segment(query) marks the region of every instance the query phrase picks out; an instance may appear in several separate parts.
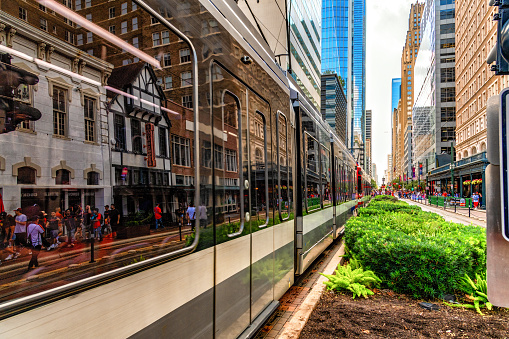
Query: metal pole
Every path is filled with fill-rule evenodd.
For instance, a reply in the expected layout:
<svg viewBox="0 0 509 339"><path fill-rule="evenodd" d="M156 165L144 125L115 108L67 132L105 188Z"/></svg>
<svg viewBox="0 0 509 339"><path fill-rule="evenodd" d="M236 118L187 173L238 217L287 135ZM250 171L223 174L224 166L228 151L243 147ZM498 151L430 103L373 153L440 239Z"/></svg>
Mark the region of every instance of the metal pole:
<svg viewBox="0 0 509 339"><path fill-rule="evenodd" d="M451 197L454 197L454 153L453 155L454 149L453 142L451 142L451 179Z"/></svg>
<svg viewBox="0 0 509 339"><path fill-rule="evenodd" d="M91 231L90 245L91 243L90 250L91 254L90 257L90 263L94 263L95 262L94 257L94 249L95 237L93 231Z"/></svg>

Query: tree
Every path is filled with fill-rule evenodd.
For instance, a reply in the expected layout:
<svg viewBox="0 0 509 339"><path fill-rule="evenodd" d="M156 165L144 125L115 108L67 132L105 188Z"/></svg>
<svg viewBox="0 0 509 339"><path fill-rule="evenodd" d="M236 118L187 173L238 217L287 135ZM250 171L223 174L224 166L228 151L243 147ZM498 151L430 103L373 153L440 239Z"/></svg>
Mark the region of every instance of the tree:
<svg viewBox="0 0 509 339"><path fill-rule="evenodd" d="M371 179L371 187L374 189L378 189L378 187L376 181L373 179Z"/></svg>

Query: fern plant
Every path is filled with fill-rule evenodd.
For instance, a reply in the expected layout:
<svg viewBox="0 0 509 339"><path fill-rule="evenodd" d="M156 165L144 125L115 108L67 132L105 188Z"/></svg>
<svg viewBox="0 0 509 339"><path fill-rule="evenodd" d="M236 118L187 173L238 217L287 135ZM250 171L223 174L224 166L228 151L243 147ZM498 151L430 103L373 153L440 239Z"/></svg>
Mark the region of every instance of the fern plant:
<svg viewBox="0 0 509 339"><path fill-rule="evenodd" d="M349 291L353 293L353 300L356 296L367 298L368 295L373 295L374 293L367 287L377 286L382 282L371 270L364 271L357 259L351 258L349 263L344 266L339 265L335 271L335 273L331 275L319 273L329 279L324 282L328 290L345 291Z"/></svg>
<svg viewBox="0 0 509 339"><path fill-rule="evenodd" d="M452 304L446 303L450 306L468 308L475 309L480 315L484 315L481 310L482 307L485 307L489 310L491 310L493 306L488 300L487 291L487 282L485 274L476 274L475 282L466 274L460 281L460 286L462 290L468 294L466 298L474 303L472 304Z"/></svg>

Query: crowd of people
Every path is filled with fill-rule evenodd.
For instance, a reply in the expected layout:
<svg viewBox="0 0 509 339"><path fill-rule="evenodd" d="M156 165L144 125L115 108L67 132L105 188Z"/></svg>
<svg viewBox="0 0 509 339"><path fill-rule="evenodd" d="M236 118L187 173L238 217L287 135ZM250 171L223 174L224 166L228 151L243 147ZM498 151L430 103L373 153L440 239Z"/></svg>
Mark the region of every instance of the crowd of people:
<svg viewBox="0 0 509 339"><path fill-rule="evenodd" d="M61 208L57 208L48 215L45 211L40 210L39 206L35 205L25 209L19 208L13 211L15 215L5 212L0 213L0 250L7 255L4 260L9 261L17 258L25 253L32 256L29 265L29 269L38 266L37 256L41 250L51 251L60 247L74 247L75 243L85 241L93 237L101 242L105 237L116 238L121 216L113 204L105 207L102 215L97 207L92 209L88 204L83 211L80 205L68 207L62 215Z"/></svg>

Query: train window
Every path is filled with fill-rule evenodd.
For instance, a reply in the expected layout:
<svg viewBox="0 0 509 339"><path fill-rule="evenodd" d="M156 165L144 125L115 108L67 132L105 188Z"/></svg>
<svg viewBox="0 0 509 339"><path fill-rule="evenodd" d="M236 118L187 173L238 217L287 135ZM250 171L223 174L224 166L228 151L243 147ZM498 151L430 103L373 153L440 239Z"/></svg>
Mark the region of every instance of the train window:
<svg viewBox="0 0 509 339"><path fill-rule="evenodd" d="M250 141L251 153L254 148L254 158L251 159L251 200L251 210L252 220L261 228L266 227L269 223L269 202L268 177L267 154L267 128L265 116L261 112L257 111L252 115Z"/></svg>
<svg viewBox="0 0 509 339"><path fill-rule="evenodd" d="M277 203L279 212L279 217L281 221L289 219L291 206L290 183L290 175L289 171L290 167L288 161L288 129L287 118L282 112L278 112L277 117L277 146L278 154L277 152L278 180L277 185L278 199Z"/></svg>
<svg viewBox="0 0 509 339"><path fill-rule="evenodd" d="M306 164L305 187L306 196L305 203L306 210L308 213L321 208L320 172L319 151L319 142L312 136L308 132L304 132L305 138Z"/></svg>
<svg viewBox="0 0 509 339"><path fill-rule="evenodd" d="M321 160L321 179L323 191L323 206L324 208L332 205L332 193L331 186L332 184L331 179L332 173L331 175L330 158L330 150L322 144L320 148Z"/></svg>
<svg viewBox="0 0 509 339"><path fill-rule="evenodd" d="M244 229L244 221L243 182L242 167L238 165L242 158L241 137L241 130L237 126L237 122L240 118L241 111L239 98L227 90L222 93L221 105L213 111L213 128L223 133L214 133L214 177L217 178L214 184L215 200L215 212L214 214L216 231L225 234L229 237L234 237L241 234Z"/></svg>

